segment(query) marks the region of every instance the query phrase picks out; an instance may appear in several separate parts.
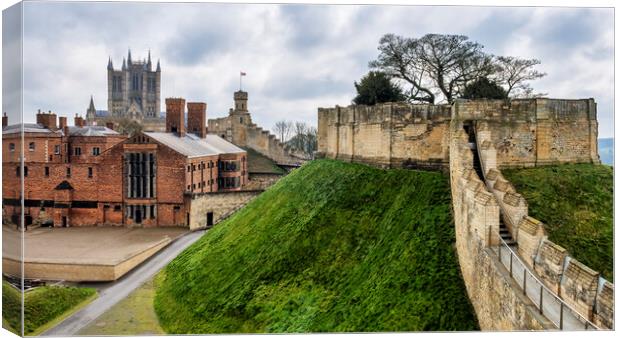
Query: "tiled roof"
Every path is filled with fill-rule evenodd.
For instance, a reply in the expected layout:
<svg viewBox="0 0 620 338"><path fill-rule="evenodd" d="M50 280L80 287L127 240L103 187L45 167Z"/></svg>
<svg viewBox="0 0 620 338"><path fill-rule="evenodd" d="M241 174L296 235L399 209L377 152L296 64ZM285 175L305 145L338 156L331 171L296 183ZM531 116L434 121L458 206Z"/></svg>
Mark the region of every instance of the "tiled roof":
<svg viewBox="0 0 620 338"><path fill-rule="evenodd" d="M144 132L144 134L163 144L179 153L189 157L197 157L221 154L230 153L240 153L245 152L244 150L227 141L216 135L208 134L204 140L193 134L186 134L183 138L174 133L154 132Z"/></svg>
<svg viewBox="0 0 620 338"><path fill-rule="evenodd" d="M51 129L46 128L41 125L34 123L23 123L23 133L52 133ZM22 132L21 124L13 124L3 128L2 134L6 134L18 133Z"/></svg>
<svg viewBox="0 0 620 338"><path fill-rule="evenodd" d="M89 126L81 127L69 126L69 136L103 136L120 135L119 133L113 130L103 126Z"/></svg>
<svg viewBox="0 0 620 338"><path fill-rule="evenodd" d="M120 135L119 133L113 130L103 126L89 126L81 127L69 126L69 136L101 136ZM53 131L39 124L33 123L25 123L23 128L24 133L55 133L59 134L64 135L64 131L60 129ZM13 124L15 125L10 125L4 128L2 133L4 134L21 133L21 124Z"/></svg>

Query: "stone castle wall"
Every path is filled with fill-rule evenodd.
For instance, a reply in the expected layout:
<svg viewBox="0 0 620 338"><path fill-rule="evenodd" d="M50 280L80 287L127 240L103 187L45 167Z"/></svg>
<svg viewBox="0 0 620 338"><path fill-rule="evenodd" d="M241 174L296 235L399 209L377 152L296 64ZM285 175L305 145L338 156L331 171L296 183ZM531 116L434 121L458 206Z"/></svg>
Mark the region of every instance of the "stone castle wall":
<svg viewBox="0 0 620 338"><path fill-rule="evenodd" d="M566 249L548 239L543 223L528 215L528 205L524 197L518 193L512 184L506 180L497 166L498 150L493 146L492 135L485 123L476 126L476 139L487 188L495 197L506 225L518 246L518 253L531 270L535 271L545 286L585 318L604 329L613 329L614 323L613 313L614 299L613 295L614 285L600 277L600 274L570 256Z"/></svg>
<svg viewBox="0 0 620 338"><path fill-rule="evenodd" d="M308 160L304 154L295 151L279 140L275 135L251 122L249 114L238 114L220 118L208 120L208 132L219 136L240 147L248 147L267 157L280 165L297 166Z"/></svg>
<svg viewBox="0 0 620 338"><path fill-rule="evenodd" d="M477 121L490 131L490 142L497 150L497 166L502 167L515 167L559 163L599 163L597 140L596 104L593 99L577 100L535 99L516 99L508 102L501 100L458 101L451 106L443 105L389 103L372 106L355 106L318 109L318 149L317 156L370 164L382 167L414 167L447 169L449 162L449 125L451 118L463 121Z"/></svg>
<svg viewBox="0 0 620 338"><path fill-rule="evenodd" d="M499 244L499 224L500 210L497 202L473 169L473 154L468 145L468 140L460 122L454 120L450 148L450 176L457 251L461 270L468 294L477 315L478 321L482 330L537 330L556 329L552 322L542 316L532 303L519 289L507 270L499 261L497 254L491 248Z"/></svg>

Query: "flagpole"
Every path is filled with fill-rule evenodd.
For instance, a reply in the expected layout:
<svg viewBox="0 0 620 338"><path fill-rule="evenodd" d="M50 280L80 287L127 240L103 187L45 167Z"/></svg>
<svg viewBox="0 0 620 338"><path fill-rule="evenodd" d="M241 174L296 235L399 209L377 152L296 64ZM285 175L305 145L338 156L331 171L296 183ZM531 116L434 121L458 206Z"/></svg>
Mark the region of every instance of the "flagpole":
<svg viewBox="0 0 620 338"><path fill-rule="evenodd" d="M242 76L240 71L240 84L239 91L243 90L242 89Z"/></svg>

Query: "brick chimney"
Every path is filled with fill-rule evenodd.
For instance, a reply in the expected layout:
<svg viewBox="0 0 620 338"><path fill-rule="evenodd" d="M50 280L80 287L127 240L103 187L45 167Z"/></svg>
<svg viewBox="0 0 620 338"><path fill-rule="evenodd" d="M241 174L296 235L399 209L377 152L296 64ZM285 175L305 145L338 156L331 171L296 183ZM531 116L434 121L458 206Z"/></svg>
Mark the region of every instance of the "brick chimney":
<svg viewBox="0 0 620 338"><path fill-rule="evenodd" d="M36 122L46 128L54 130L57 129L57 117L51 110L47 113L43 112L39 109L36 115Z"/></svg>
<svg viewBox="0 0 620 338"><path fill-rule="evenodd" d="M75 117L74 118L74 125L77 127L84 127L84 119L76 113Z"/></svg>
<svg viewBox="0 0 620 338"><path fill-rule="evenodd" d="M109 129L114 130L114 123L112 122L106 122L106 127Z"/></svg>
<svg viewBox="0 0 620 338"><path fill-rule="evenodd" d="M205 138L207 133L206 124L206 112L207 104L202 102L188 102L187 105L188 110L187 123L187 130L189 133L193 133L201 138Z"/></svg>
<svg viewBox="0 0 620 338"><path fill-rule="evenodd" d="M185 137L185 120L184 116L185 100L182 98L166 98L166 132L177 133L179 137Z"/></svg>
<svg viewBox="0 0 620 338"><path fill-rule="evenodd" d="M67 117L63 116L61 116L58 118L59 122L59 129L63 129L63 131L65 126L66 128L67 124Z"/></svg>
<svg viewBox="0 0 620 338"><path fill-rule="evenodd" d="M2 124L3 128L7 126L8 124L8 117L5 111L2 118Z"/></svg>

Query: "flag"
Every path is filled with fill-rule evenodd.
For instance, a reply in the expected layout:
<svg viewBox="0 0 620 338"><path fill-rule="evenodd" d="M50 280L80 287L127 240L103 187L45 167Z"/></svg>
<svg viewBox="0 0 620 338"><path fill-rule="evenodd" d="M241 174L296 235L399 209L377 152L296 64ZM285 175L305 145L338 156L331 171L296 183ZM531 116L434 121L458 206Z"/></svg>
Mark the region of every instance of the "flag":
<svg viewBox="0 0 620 338"><path fill-rule="evenodd" d="M244 72L240 72L240 76L246 76L246 73Z"/></svg>

